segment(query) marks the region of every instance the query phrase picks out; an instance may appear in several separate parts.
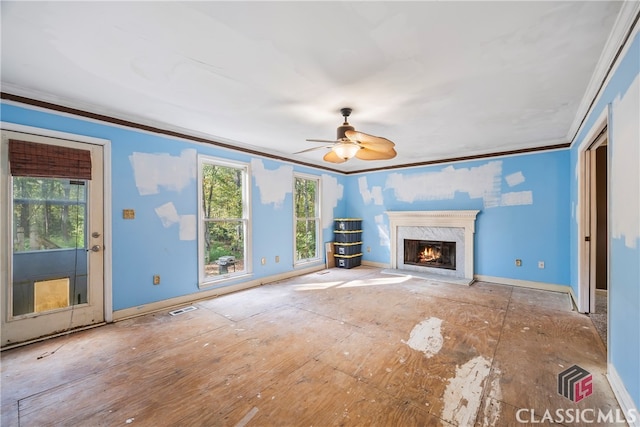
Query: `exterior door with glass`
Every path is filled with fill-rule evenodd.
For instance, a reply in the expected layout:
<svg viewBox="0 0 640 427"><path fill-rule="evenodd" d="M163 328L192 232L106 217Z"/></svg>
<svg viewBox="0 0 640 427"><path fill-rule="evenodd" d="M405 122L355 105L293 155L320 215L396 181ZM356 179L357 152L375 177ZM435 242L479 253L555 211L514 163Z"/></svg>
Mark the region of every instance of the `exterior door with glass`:
<svg viewBox="0 0 640 427"><path fill-rule="evenodd" d="M4 347L104 321L103 182L103 146L3 130L1 147L1 181L0 196L2 203L0 242L2 249L0 268L2 284L2 346Z"/></svg>

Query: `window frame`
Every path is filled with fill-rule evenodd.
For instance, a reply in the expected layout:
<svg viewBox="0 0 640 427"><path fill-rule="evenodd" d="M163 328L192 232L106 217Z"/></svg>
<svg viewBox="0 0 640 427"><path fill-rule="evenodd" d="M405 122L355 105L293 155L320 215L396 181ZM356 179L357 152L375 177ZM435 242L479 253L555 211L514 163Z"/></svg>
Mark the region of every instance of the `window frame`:
<svg viewBox="0 0 640 427"><path fill-rule="evenodd" d="M294 268L322 261L323 254L322 249L323 244L322 233L322 219L321 215L322 211L321 207L322 197L322 181L320 176L298 172L294 172L293 181L292 197L293 241L293 258ZM297 223L300 218L305 220L312 219L316 220L316 257L297 260ZM315 205L315 217L310 217L298 218L296 210L296 179L301 179L315 181L317 186Z"/></svg>
<svg viewBox="0 0 640 427"><path fill-rule="evenodd" d="M197 186L198 194L197 208L198 216L198 284L199 288L207 288L220 285L221 283L243 277L252 275L252 249L251 244L252 238L251 225L252 227L251 214L251 172L249 163L230 160L208 155L198 154ZM230 272L216 276L205 276L205 240L206 222L210 222L205 216L204 208L203 179L203 165L211 165L239 169L242 171L242 218L240 218L244 225L244 270L236 272Z"/></svg>

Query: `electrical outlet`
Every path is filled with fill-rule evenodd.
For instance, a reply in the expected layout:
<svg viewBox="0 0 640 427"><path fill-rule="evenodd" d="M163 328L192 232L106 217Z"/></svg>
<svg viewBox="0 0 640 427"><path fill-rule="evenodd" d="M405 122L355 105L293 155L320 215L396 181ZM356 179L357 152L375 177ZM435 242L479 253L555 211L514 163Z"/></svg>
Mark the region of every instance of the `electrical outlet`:
<svg viewBox="0 0 640 427"><path fill-rule="evenodd" d="M367 250L368 254L369 253L371 252L371 248L368 246L366 250Z"/></svg>
<svg viewBox="0 0 640 427"><path fill-rule="evenodd" d="M539 269L543 269L545 268L545 264L544 261L539 261L538 263L538 267Z"/></svg>
<svg viewBox="0 0 640 427"><path fill-rule="evenodd" d="M262 265L266 265L266 258L262 257L264 258L261 258L261 263Z"/></svg>
<svg viewBox="0 0 640 427"><path fill-rule="evenodd" d="M155 285L159 285L160 283L160 275L154 275L153 278L153 284Z"/></svg>
<svg viewBox="0 0 640 427"><path fill-rule="evenodd" d="M279 263L280 261L280 257L276 255L275 258L275 263Z"/></svg>
<svg viewBox="0 0 640 427"><path fill-rule="evenodd" d="M517 267L521 267L522 265L522 261L521 259L517 259L515 260L515 264Z"/></svg>

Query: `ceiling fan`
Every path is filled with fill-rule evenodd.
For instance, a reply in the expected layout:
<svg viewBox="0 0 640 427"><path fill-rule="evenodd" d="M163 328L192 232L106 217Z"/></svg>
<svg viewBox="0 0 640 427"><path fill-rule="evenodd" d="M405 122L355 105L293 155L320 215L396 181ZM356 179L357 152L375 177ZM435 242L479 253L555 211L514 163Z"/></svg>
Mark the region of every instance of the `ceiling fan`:
<svg viewBox="0 0 640 427"><path fill-rule="evenodd" d="M363 160L385 160L394 158L397 154L394 148L395 144L388 139L371 135L358 131L346 121L352 112L352 108L341 108L341 112L345 122L337 128L337 138L335 141L318 139L307 139L306 141L313 142L330 143L332 144L322 147L316 147L300 151L294 154L302 153L319 149L328 148L332 149L323 158L325 161L333 163L343 163L353 157Z"/></svg>

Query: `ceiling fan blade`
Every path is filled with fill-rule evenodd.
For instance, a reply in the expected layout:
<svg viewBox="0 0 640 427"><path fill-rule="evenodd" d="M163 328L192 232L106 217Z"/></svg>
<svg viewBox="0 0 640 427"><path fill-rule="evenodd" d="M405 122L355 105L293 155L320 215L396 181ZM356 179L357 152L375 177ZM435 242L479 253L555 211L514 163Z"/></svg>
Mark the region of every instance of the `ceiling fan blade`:
<svg viewBox="0 0 640 427"><path fill-rule="evenodd" d="M393 158L397 155L395 149L391 148L385 151L380 151L366 148L362 148L356 152L355 157L362 160L385 160Z"/></svg>
<svg viewBox="0 0 640 427"><path fill-rule="evenodd" d="M362 132L356 131L346 131L345 134L350 140L359 142L364 147L379 151L386 151L396 145L393 142L385 138L371 135Z"/></svg>
<svg viewBox="0 0 640 427"><path fill-rule="evenodd" d="M332 150L331 149L322 159L328 162L335 163L340 164L338 163L343 163L347 160L340 157ZM363 150L358 150L361 151Z"/></svg>
<svg viewBox="0 0 640 427"><path fill-rule="evenodd" d="M340 142L336 140L332 140L314 139L306 139L306 141L311 142L331 143L333 144L338 142Z"/></svg>
<svg viewBox="0 0 640 427"><path fill-rule="evenodd" d="M329 148L333 147L330 145L329 146L319 147L315 147L292 153L293 154L299 154L307 152L322 149Z"/></svg>

